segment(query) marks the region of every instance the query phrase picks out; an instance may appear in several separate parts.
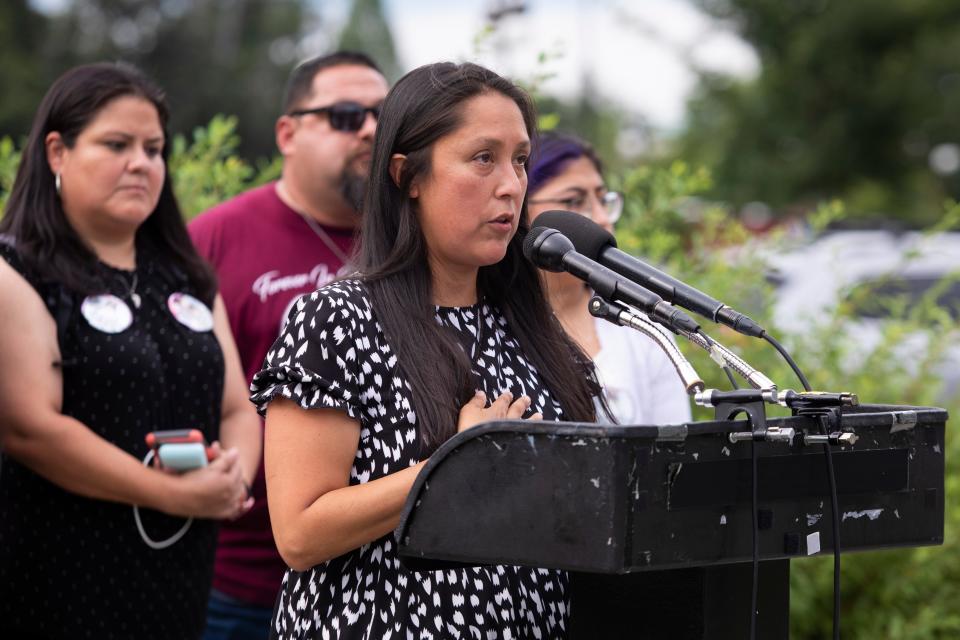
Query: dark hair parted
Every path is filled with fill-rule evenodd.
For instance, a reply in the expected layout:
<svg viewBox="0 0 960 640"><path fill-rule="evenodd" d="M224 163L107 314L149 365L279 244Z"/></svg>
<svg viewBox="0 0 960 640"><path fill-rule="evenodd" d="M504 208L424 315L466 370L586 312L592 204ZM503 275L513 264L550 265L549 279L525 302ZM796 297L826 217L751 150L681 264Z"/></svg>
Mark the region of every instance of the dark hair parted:
<svg viewBox="0 0 960 640"><path fill-rule="evenodd" d="M570 163L582 157L586 157L592 163L599 174L603 173L602 163L592 146L584 140L569 134L556 131L542 133L538 138L531 157L528 181L528 194L532 196L538 192L548 181L562 173Z"/></svg>
<svg viewBox="0 0 960 640"><path fill-rule="evenodd" d="M54 176L48 163L45 149L47 134L58 131L66 147L72 148L80 134L109 102L120 97L131 96L142 98L155 106L167 140L168 110L162 90L135 68L127 64L98 63L73 68L58 78L46 93L36 113L0 227L0 231L15 238L17 250L27 267L44 279L58 282L83 295L105 291L104 271L92 249L68 222L56 191ZM138 249L150 248L158 259L181 270L199 295L208 303L212 303L216 288L216 280L212 270L198 255L190 239L167 173L155 210L137 230L135 242ZM165 166L168 159L170 145L164 145L162 155Z"/></svg>
<svg viewBox="0 0 960 640"><path fill-rule="evenodd" d="M529 136L535 134L535 111L529 95L508 80L476 64L437 63L418 68L404 76L387 95L376 132L369 185L365 202L358 266L362 278L368 286L376 315L412 388L421 445L427 454L455 433L459 411L475 392L470 362L454 336L436 322L426 244L417 215L417 202L409 197L411 183L430 174L433 143L470 123L463 121L464 104L471 98L494 91L512 100L520 110ZM549 306L536 269L522 255L522 240L530 226L524 202L518 232L510 242L503 261L479 269L478 290L484 301L501 309L526 358L534 365L546 386L562 408L566 421L593 421L595 417L593 398L600 393L590 360L563 331ZM399 186L392 180L389 169L392 154L406 155Z"/></svg>
<svg viewBox="0 0 960 640"><path fill-rule="evenodd" d="M302 62L293 69L287 83L282 106L282 112L286 114L296 107L302 106L302 102L311 94L313 80L319 72L325 69L337 66L352 65L369 67L382 75L383 73L371 57L362 52L346 50L342 50L325 55L312 58Z"/></svg>

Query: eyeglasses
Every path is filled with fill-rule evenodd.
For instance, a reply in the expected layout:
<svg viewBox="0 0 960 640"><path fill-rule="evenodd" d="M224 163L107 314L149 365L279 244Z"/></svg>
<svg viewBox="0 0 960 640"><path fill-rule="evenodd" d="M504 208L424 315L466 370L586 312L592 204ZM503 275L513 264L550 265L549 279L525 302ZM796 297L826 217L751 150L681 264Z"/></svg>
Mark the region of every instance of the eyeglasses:
<svg viewBox="0 0 960 640"><path fill-rule="evenodd" d="M592 218L593 214L593 205L588 195L576 195L563 199L555 198L551 199L529 200L527 204L549 204L554 203L563 205L568 210ZM605 212L608 222L613 225L621 216L624 203L624 197L622 193L614 191L608 191L598 198L598 199Z"/></svg>
<svg viewBox="0 0 960 640"><path fill-rule="evenodd" d="M288 113L289 116L295 117L312 114L317 115L328 114L330 126L336 130L346 132L357 132L363 127L368 111L375 120L379 119L380 110L382 105L376 105L372 107L366 107L354 102L339 102L329 106L307 109L295 110Z"/></svg>

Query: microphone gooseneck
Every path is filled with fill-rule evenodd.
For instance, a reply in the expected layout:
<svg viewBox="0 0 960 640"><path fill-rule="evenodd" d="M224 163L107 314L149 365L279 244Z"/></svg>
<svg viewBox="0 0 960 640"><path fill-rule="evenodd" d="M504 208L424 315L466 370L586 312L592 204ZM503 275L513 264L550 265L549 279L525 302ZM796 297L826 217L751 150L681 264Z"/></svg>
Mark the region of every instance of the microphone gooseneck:
<svg viewBox="0 0 960 640"><path fill-rule="evenodd" d="M692 396L705 390L705 385L702 379L677 346L670 338L670 334L660 324L650 321L647 317L605 300L599 296L593 296L589 302L588 309L593 316L618 325L631 328L649 337L667 356L681 380L687 393Z"/></svg>

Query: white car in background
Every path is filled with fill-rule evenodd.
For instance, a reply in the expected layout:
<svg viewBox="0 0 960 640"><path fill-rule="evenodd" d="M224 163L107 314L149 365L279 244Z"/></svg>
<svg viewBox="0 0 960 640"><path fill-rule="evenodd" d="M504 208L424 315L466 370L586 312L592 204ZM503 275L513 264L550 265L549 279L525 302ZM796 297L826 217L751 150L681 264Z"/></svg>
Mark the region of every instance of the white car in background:
<svg viewBox="0 0 960 640"><path fill-rule="evenodd" d="M829 233L800 248L767 256L768 277L777 287L774 317L777 326L789 333L805 333L812 326L823 323L838 303L849 300L855 303L853 313L857 320L847 328L849 338L859 346L855 351L865 358L881 341L882 320L890 314L885 302L895 297L910 304L917 301L945 278L950 282L938 296L938 305L946 309L955 321L960 317L960 233L943 233L927 235L916 232L897 234L887 231L839 231ZM939 398L947 398L960 391L960 339L946 352L938 372L945 383ZM909 358L911 350L924 350L927 336L919 333L904 341L899 357ZM858 365L854 356L851 366Z"/></svg>

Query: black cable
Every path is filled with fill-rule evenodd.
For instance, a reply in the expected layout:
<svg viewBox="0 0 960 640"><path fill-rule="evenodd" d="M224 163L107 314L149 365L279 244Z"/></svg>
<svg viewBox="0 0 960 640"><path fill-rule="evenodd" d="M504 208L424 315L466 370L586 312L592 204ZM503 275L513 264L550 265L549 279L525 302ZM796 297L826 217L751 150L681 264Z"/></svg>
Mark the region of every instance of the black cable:
<svg viewBox="0 0 960 640"><path fill-rule="evenodd" d="M751 441L752 475L752 531L753 535L752 544L752 579L750 625L750 640L756 640L756 629L758 598L759 570L759 533L758 504L758 462L757 445L755 441Z"/></svg>
<svg viewBox="0 0 960 640"><path fill-rule="evenodd" d="M827 443L823 445L826 461L831 502L834 564L833 579L834 596L833 601L833 640L839 640L840 635L840 525L838 497L832 456L831 445ZM817 417L821 434L828 435L828 427L826 423L826 416L821 415Z"/></svg>
<svg viewBox="0 0 960 640"><path fill-rule="evenodd" d="M800 381L805 391L810 391L811 387L806 377L783 346L775 339L767 333L765 332L762 337L771 344L781 355L789 365Z"/></svg>
<svg viewBox="0 0 960 640"><path fill-rule="evenodd" d="M728 366L723 366L723 370L731 384L732 388L735 390L740 388L731 370Z"/></svg>
<svg viewBox="0 0 960 640"><path fill-rule="evenodd" d="M823 445L826 462L831 502L834 564L833 577L833 636L834 640L839 640L840 636L840 523L836 481L832 456L831 445L827 443ZM783 346L769 334L764 332L763 336L783 357L797 376L806 391L810 391L811 387L806 377ZM818 422L821 434L828 435L828 429L825 416L818 416Z"/></svg>
<svg viewBox="0 0 960 640"><path fill-rule="evenodd" d="M832 456L831 445L827 442L824 446L831 502L834 564L833 577L833 636L834 640L840 640L840 598L841 594L840 585L840 523L836 481ZM783 357L797 376L806 391L810 391L811 387L806 377L783 346L769 334L764 332L763 336ZM821 434L828 435L828 429L825 416L818 416L818 422Z"/></svg>

